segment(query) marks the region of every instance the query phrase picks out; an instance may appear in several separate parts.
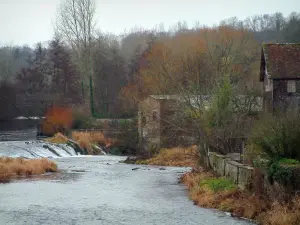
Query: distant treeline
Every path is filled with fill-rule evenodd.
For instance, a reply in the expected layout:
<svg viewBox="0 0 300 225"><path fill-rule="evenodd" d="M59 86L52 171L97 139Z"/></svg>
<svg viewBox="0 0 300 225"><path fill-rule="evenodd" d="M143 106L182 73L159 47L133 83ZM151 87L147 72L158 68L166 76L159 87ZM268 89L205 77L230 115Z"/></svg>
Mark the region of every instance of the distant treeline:
<svg viewBox="0 0 300 225"><path fill-rule="evenodd" d="M0 120L13 118L20 115L27 116L37 116L42 115L50 104L62 104L68 106L82 106L84 102L84 90L81 85L81 77L73 50L59 38L54 38L47 45L39 43L33 48L26 46L4 46L0 48ZM135 115L137 108L128 105L128 102L123 100L124 88L128 87L131 81L139 75L138 71L144 62L145 53L150 49L154 42L186 34L193 34L206 26L197 23L192 27L188 27L186 22L179 22L167 31L161 25L152 30L137 29L125 34L118 36L98 32L92 39L92 61L94 72L94 80L93 87L95 114L102 117L130 117ZM220 22L220 26L225 26L239 30L243 29L253 34L258 43L267 42L300 42L300 14L295 12L286 17L279 13L252 16L242 21L234 17Z"/></svg>

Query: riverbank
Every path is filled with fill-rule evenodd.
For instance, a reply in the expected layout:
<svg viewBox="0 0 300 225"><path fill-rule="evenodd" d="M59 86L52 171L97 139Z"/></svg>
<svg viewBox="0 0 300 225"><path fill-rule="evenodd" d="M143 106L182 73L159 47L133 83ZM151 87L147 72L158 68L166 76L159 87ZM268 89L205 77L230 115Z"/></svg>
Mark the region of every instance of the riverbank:
<svg viewBox="0 0 300 225"><path fill-rule="evenodd" d="M261 196L256 195L246 190L242 190L235 185L232 181L224 177L218 177L213 173L209 171L205 171L198 167L198 155L195 146L185 149L179 148L169 149L165 149L155 156L153 158L141 160L127 160L128 163L143 164L165 166L184 166L193 167L192 171L186 173L180 178L180 182L184 184L188 189L189 197L194 203L194 204L204 208L213 208L230 213L233 217L246 218L263 225L300 225L300 196L296 196L288 202L283 202L273 201Z"/></svg>
<svg viewBox="0 0 300 225"><path fill-rule="evenodd" d="M193 167L191 168L197 167L198 163L198 152L196 146L190 146L192 147L184 148L180 148L180 147L169 149L162 149L158 154L151 158L144 159L139 157L128 157L124 162L123 160L124 163L133 164L150 165L165 166L186 167Z"/></svg>
<svg viewBox="0 0 300 225"><path fill-rule="evenodd" d="M32 175L45 174L43 173L50 172L56 172L57 170L57 165L53 162L47 159L26 159L18 158L0 157L0 183L5 183L10 181L11 179L21 177L26 177Z"/></svg>
<svg viewBox="0 0 300 225"><path fill-rule="evenodd" d="M181 179L181 182L186 185L188 190L190 199L198 206L208 208L215 208L222 211L230 212L232 216L248 218L257 222L263 225L300 225L300 196L296 196L288 202L281 203L277 201L271 201L261 196L262 197L257 196L252 193L245 190L241 190L230 181L225 178L217 178L210 172L206 172L199 170L194 170L183 175Z"/></svg>

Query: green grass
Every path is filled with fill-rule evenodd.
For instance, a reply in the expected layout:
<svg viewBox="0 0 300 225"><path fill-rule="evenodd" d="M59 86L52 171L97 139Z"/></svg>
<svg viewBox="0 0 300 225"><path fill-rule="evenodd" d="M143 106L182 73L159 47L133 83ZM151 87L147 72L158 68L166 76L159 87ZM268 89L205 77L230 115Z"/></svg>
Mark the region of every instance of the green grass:
<svg viewBox="0 0 300 225"><path fill-rule="evenodd" d="M217 192L224 191L228 191L233 190L238 187L230 180L224 177L220 177L222 178L211 178L205 179L200 182L200 186L204 186L208 188L212 191L216 193Z"/></svg>
<svg viewBox="0 0 300 225"><path fill-rule="evenodd" d="M279 163L283 165L300 165L300 161L295 159L283 158L279 160Z"/></svg>

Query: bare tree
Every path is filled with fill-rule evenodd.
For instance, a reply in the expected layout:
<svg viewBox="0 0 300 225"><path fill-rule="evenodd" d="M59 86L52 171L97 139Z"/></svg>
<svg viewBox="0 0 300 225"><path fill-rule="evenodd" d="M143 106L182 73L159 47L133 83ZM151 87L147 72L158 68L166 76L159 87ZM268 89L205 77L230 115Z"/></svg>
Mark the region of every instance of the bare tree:
<svg viewBox="0 0 300 225"><path fill-rule="evenodd" d="M93 37L95 30L95 14L96 6L94 0L62 0L58 13L57 20L55 26L55 30L56 34L68 43L72 48L75 53L75 59L80 71L82 83L82 94L84 99L87 100L89 96L91 113L94 114L93 83L94 76L92 54ZM89 88L89 93L84 93L88 86Z"/></svg>

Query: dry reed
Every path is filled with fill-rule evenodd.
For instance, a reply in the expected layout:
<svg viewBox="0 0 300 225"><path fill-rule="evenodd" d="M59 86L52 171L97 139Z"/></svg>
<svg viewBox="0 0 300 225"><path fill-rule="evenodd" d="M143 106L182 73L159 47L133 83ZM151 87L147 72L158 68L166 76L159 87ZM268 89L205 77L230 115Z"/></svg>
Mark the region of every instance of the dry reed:
<svg viewBox="0 0 300 225"><path fill-rule="evenodd" d="M48 138L45 140L51 143L63 144L67 143L69 139L61 133L58 133L56 134L52 137L50 138Z"/></svg>
<svg viewBox="0 0 300 225"><path fill-rule="evenodd" d="M53 162L52 162L47 159L28 159L16 158L0 157L0 182L8 182L12 178L20 176L27 176L41 174L48 172L56 172L57 170L57 165Z"/></svg>
<svg viewBox="0 0 300 225"><path fill-rule="evenodd" d="M78 143L81 147L87 150L89 154L93 154L93 150L92 145L96 145L105 146L106 148L110 147L113 143L114 142L110 139L105 137L102 131L97 131L81 132L75 131L73 132L72 133L72 139Z"/></svg>
<svg viewBox="0 0 300 225"><path fill-rule="evenodd" d="M157 155L152 158L145 160L139 160L135 163L140 164L154 165L167 166L190 167L196 167L198 163L198 153L195 145L190 147L186 148L181 148L177 147L177 148L166 149L162 149Z"/></svg>

